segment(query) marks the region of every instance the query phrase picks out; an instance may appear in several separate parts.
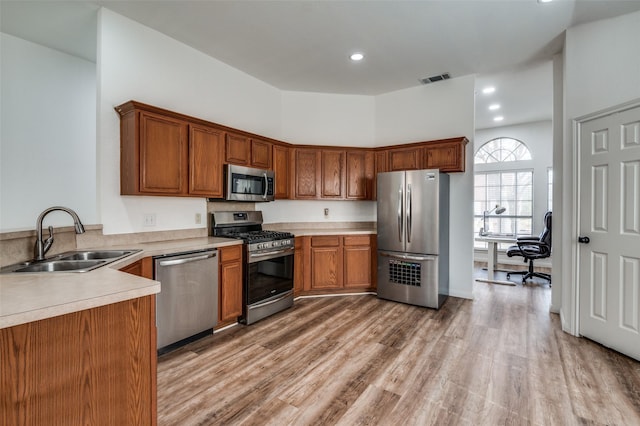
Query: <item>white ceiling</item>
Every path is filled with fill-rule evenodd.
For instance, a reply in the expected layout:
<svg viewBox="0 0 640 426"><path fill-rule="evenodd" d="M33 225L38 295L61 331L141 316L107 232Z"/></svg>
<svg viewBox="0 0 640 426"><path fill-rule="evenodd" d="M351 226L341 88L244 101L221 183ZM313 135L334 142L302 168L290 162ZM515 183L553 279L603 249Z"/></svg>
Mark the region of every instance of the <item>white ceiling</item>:
<svg viewBox="0 0 640 426"><path fill-rule="evenodd" d="M421 85L419 79L448 72L453 78L477 73L479 87L490 83L496 86L496 93L490 97L477 95L476 128L483 128L551 118L551 67L548 60L562 49L563 31L574 25L640 10L640 0L557 0L544 4L534 0L310 1L214 1L210 0L114 1L1 1L1 31L94 61L96 53L96 10L101 6L155 29L282 90L374 95ZM496 124L486 110L489 101L499 101L504 121ZM366 58L358 64L347 58L354 51L364 52Z"/></svg>

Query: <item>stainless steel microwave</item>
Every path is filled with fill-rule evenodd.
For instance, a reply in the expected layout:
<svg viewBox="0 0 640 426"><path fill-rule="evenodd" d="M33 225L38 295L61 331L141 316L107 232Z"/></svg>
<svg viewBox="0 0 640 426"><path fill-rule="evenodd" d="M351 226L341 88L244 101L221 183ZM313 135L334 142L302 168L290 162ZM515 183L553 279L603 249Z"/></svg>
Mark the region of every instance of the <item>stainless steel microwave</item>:
<svg viewBox="0 0 640 426"><path fill-rule="evenodd" d="M226 182L226 194L225 199L229 201L240 201L263 202L274 200L275 178L274 172L269 170L264 170L234 165L227 165Z"/></svg>

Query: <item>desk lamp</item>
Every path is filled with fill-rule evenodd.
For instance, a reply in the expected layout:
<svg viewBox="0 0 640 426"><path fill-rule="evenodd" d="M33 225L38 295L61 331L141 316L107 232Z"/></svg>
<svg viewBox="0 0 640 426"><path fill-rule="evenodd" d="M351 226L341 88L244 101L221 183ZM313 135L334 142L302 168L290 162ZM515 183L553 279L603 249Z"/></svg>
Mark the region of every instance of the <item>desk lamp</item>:
<svg viewBox="0 0 640 426"><path fill-rule="evenodd" d="M481 236L485 236L489 234L489 231L487 227L487 216L494 211L498 216L506 211L506 208L498 205L495 205L494 209L484 211L483 214L483 226L480 230L480 234Z"/></svg>

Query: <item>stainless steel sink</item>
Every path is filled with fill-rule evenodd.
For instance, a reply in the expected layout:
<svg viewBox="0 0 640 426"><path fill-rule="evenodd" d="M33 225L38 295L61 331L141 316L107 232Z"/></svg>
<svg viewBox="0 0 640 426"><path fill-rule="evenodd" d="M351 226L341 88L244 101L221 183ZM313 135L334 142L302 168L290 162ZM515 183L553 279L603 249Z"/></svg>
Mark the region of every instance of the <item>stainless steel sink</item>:
<svg viewBox="0 0 640 426"><path fill-rule="evenodd" d="M142 250L77 250L79 251L66 252L41 261L27 261L4 267L0 271L0 273L33 273L56 272L87 272L111 263Z"/></svg>
<svg viewBox="0 0 640 426"><path fill-rule="evenodd" d="M55 258L62 260L90 260L99 259L101 260L119 258L128 255L134 252L134 250L102 250L98 251L78 251L71 254L64 255L60 255Z"/></svg>
<svg viewBox="0 0 640 426"><path fill-rule="evenodd" d="M54 260L44 261L36 263L14 270L13 272L23 273L26 272L86 272L106 264L106 260L76 260L72 261L64 260Z"/></svg>

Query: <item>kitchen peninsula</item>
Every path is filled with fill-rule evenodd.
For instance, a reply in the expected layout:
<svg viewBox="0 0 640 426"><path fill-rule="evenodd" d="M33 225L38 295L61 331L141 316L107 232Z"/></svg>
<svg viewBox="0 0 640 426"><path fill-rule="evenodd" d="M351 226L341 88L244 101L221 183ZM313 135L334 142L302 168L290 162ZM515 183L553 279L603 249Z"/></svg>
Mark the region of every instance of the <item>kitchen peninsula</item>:
<svg viewBox="0 0 640 426"><path fill-rule="evenodd" d="M239 244L232 240L205 237L126 246L143 250L110 265L85 273L66 273L4 274L0 278L0 344L2 388L0 395L0 424L156 424L156 351L155 296L160 290L159 282L118 271L156 255L213 247L221 247Z"/></svg>

